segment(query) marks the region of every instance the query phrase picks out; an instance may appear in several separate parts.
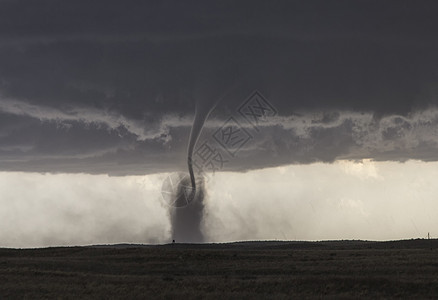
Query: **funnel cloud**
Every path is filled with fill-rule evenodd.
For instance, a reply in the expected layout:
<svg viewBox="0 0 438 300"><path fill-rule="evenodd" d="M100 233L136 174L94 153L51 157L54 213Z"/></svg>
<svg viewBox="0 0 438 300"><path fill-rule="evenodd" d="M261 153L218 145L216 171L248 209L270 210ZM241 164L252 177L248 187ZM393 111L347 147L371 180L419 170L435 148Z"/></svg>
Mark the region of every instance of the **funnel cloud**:
<svg viewBox="0 0 438 300"><path fill-rule="evenodd" d="M196 179L193 168L193 153L200 135L202 131L204 124L208 117L215 107L220 99L218 96L217 98L212 101L208 99L202 98L197 99L194 119L190 134L187 151L187 162L190 178L191 190L188 196L188 204L186 207L179 209L174 209L171 214L172 222L171 220L172 228L173 240L177 239L186 242L202 242L203 238L201 226L204 208L204 198L206 194L204 182L202 178ZM185 188L187 183L184 179L180 181L180 188ZM198 96L201 97L206 97L205 93ZM200 184L196 184L198 180Z"/></svg>

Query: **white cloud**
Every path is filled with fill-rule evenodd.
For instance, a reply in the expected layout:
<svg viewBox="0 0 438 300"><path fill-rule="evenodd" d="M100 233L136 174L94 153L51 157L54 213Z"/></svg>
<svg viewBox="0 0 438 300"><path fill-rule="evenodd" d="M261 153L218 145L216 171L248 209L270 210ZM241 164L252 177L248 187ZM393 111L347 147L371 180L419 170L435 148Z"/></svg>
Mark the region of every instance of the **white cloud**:
<svg viewBox="0 0 438 300"><path fill-rule="evenodd" d="M133 176L121 177L110 177L103 175L65 174L8 173L2 172L0 176L0 207L0 246L7 247L26 247L64 245L75 245L128 242L133 243L157 243L164 242L169 238L170 230L166 209L160 200L160 192L157 188L165 176L161 174L144 177Z"/></svg>
<svg viewBox="0 0 438 300"><path fill-rule="evenodd" d="M369 159L365 159L363 160L354 162L350 161L338 161L337 164L347 175L355 176L360 179L365 180L371 178L376 179L383 180L383 176L379 175L379 170L378 166L379 164Z"/></svg>
<svg viewBox="0 0 438 300"><path fill-rule="evenodd" d="M244 240L288 239L309 240L334 239L368 239L377 240L425 237L430 230L432 236L438 235L434 230L438 227L438 203L435 198L438 193L438 163L411 161L404 163L363 160L358 162L340 161L330 164L317 163L308 165L285 166L242 173L217 173L209 180L203 229L208 241L217 242ZM101 175L16 173L2 172L0 176L0 235L1 247L24 247L128 242L135 243L164 243L170 240L170 225L167 207L163 205L160 193L161 185L166 174L142 176L110 177Z"/></svg>
<svg viewBox="0 0 438 300"><path fill-rule="evenodd" d="M338 161L332 164L317 163L308 165L297 165L253 171L244 174L234 173L224 173L216 174L210 183L210 197L207 203L208 216L205 222L206 231L211 241L230 241L246 239L292 239L309 240L332 239L371 239L376 240L423 237L438 227L438 203L435 196L438 192L438 185L436 181L438 174L438 163L428 163L416 161L409 161L405 163L391 162L375 162L367 160L357 162L347 161Z"/></svg>

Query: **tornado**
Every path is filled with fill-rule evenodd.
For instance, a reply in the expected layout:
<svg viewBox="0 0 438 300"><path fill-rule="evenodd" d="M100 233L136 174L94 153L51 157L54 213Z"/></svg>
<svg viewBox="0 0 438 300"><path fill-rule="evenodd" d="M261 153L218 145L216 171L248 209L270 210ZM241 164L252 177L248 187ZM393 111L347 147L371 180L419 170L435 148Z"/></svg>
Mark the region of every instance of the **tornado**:
<svg viewBox="0 0 438 300"><path fill-rule="evenodd" d="M185 194L184 201L188 204L178 208L174 207L171 212L171 221L172 239L177 242L188 243L200 243L204 242L204 237L202 231L202 224L204 213L204 202L207 196L204 180L201 176L195 176L193 166L194 162L193 157L197 142L201 134L205 123L211 113L217 105L225 96L229 90L225 86L229 86L227 83L218 81L217 77L210 74L204 74L198 82L194 91L193 96L195 100L195 111L194 118L189 137L187 152L187 163L189 175L183 176L179 183L179 188L178 195Z"/></svg>
<svg viewBox="0 0 438 300"><path fill-rule="evenodd" d="M172 239L177 242L186 243L200 243L204 242L204 236L202 232L202 224L204 213L204 201L207 195L204 181L202 177L195 177L193 166L193 154L198 140L203 128L205 122L218 103L220 98L215 101L209 101L199 97L196 103L194 121L190 133L187 150L187 161L189 176L181 175L178 188L177 195L184 195L182 203L187 205L173 207L171 211L171 221Z"/></svg>

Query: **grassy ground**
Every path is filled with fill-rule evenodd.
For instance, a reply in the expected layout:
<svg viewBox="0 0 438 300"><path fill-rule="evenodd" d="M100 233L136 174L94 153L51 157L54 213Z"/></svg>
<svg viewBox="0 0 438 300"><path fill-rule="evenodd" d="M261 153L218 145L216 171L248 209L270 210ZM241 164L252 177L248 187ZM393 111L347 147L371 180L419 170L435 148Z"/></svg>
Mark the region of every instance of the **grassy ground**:
<svg viewBox="0 0 438 300"><path fill-rule="evenodd" d="M409 297L432 298L438 296L438 250L436 241L415 240L398 243L337 242L327 243L242 243L222 245L172 245L140 247L80 247L19 250L13 249L0 249L0 298L20 298L24 299L47 298L73 299L82 298L128 299L137 298L231 298L241 299L266 298L284 299L293 297L300 298L376 298Z"/></svg>

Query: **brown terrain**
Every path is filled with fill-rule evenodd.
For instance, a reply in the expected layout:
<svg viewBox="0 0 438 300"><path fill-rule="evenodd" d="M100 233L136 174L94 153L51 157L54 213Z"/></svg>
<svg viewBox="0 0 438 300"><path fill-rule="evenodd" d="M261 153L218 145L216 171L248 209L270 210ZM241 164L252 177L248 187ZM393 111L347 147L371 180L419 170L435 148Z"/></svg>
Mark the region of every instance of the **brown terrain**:
<svg viewBox="0 0 438 300"><path fill-rule="evenodd" d="M300 242L273 241L261 242L243 242L223 244L116 245L30 249L0 249L0 299L16 298L25 299L61 299L96 298L115 299L186 298L239 299L268 298L282 299L295 298L434 298L438 297L438 240L417 239L385 242L351 241Z"/></svg>

